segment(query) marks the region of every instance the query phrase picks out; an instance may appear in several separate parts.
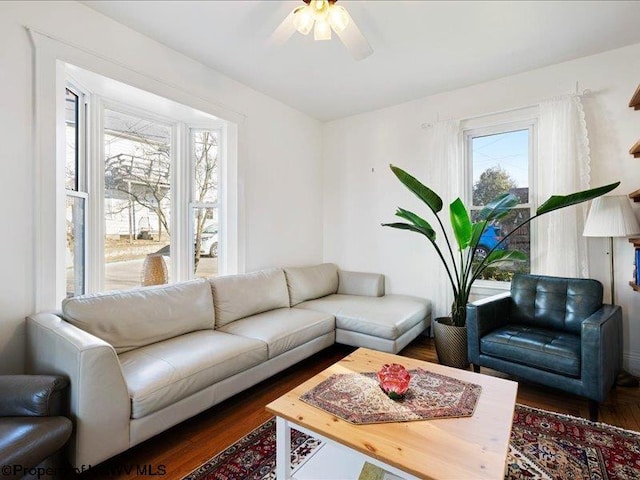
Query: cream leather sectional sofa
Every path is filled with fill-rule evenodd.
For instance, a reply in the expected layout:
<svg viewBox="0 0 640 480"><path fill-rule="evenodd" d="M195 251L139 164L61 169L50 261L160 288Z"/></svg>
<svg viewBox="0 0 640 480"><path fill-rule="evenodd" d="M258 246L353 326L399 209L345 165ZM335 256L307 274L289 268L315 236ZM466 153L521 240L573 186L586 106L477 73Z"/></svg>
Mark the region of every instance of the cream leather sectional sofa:
<svg viewBox="0 0 640 480"><path fill-rule="evenodd" d="M333 263L310 267L269 269L247 274L195 280L164 286L70 298L63 302L62 313L41 313L27 317L27 333L30 370L35 373L54 373L67 375L71 382L70 410L75 427L68 458L74 466L95 465L236 394L336 342L392 352L399 351L430 325L430 301L415 297L384 294L383 275L341 271Z"/></svg>

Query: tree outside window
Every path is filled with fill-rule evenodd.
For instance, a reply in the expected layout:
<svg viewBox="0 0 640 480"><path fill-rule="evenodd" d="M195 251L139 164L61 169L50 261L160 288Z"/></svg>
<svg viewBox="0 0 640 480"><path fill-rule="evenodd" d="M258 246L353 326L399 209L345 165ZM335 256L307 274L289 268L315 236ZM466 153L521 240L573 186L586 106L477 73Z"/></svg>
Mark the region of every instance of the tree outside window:
<svg viewBox="0 0 640 480"><path fill-rule="evenodd" d="M471 213L474 222L485 204L502 193L512 193L520 199L519 208L514 209L508 216L489 226L481 238L477 254L484 257L493 249L505 249L522 251L530 259L531 245L529 225L520 228L503 243L503 232L512 230L516 226L531 215L530 189L530 175L532 127L526 129L506 130L497 128L493 131L477 133L472 131L467 134L467 149L472 175L471 193L472 201ZM514 274L520 272L526 273L530 271L530 260L502 268L488 268L480 278L485 280L510 281Z"/></svg>

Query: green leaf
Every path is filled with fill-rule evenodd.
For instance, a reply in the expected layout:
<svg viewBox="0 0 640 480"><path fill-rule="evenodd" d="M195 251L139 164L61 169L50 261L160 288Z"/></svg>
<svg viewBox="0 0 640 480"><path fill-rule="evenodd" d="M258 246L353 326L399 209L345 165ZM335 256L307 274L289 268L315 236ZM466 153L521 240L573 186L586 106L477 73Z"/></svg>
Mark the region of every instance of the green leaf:
<svg viewBox="0 0 640 480"><path fill-rule="evenodd" d="M493 250L487 257L483 263L487 266L493 266L497 267L502 266L506 266L510 265L515 262L522 262L527 260L527 256L523 253L519 251Z"/></svg>
<svg viewBox="0 0 640 480"><path fill-rule="evenodd" d="M437 194L427 187L414 177L398 167L390 165L391 170L402 183L419 198L435 213L441 211L443 204L442 199Z"/></svg>
<svg viewBox="0 0 640 480"><path fill-rule="evenodd" d="M400 208L398 208L395 214L397 216L406 219L414 225L424 230L433 241L437 237L435 231L428 222L416 214L410 211Z"/></svg>
<svg viewBox="0 0 640 480"><path fill-rule="evenodd" d="M432 237L430 232L420 227L413 225L400 222L395 222L397 223L382 224L382 226L385 226L403 230L407 230L415 232L425 236L433 242L435 239L435 235Z"/></svg>
<svg viewBox="0 0 640 480"><path fill-rule="evenodd" d="M468 247L472 237L472 225L467 211L462 201L458 197L450 206L450 215L452 227L460 250L464 250Z"/></svg>
<svg viewBox="0 0 640 480"><path fill-rule="evenodd" d="M559 209L594 199L607 193L615 189L621 182L616 182L605 186L594 188L567 195L553 195L536 210L536 214L540 215Z"/></svg>
<svg viewBox="0 0 640 480"><path fill-rule="evenodd" d="M469 246L472 248L478 247L477 246L480 238L485 229L488 224L488 221L482 221L472 224L472 234Z"/></svg>
<svg viewBox="0 0 640 480"><path fill-rule="evenodd" d="M511 211L519 202L518 198L514 195L509 193L505 193L498 196L493 199L480 211L479 218L490 222L504 217L511 212Z"/></svg>

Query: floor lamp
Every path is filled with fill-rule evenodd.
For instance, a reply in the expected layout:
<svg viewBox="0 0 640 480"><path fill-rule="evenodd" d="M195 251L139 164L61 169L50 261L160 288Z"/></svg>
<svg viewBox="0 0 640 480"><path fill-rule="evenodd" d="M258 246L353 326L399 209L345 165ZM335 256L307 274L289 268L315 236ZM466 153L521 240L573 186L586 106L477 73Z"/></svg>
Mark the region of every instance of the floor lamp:
<svg viewBox="0 0 640 480"><path fill-rule="evenodd" d="M611 303L616 304L615 285L614 237L627 237L640 234L640 226L632 209L628 197L623 195L617 196L602 196L593 200L585 225L583 236L588 237L609 237ZM638 386L638 380L623 369L618 377L617 384L624 386Z"/></svg>

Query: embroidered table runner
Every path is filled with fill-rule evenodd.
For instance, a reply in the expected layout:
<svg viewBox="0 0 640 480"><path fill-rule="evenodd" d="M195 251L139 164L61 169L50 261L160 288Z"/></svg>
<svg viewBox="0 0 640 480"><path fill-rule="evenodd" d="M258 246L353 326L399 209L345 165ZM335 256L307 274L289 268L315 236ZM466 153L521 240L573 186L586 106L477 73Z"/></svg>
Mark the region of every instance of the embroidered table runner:
<svg viewBox="0 0 640 480"><path fill-rule="evenodd" d="M398 422L443 418L451 418L472 416L482 387L478 385L442 375L419 368L414 370L410 370L411 380L409 388L401 400L392 400L381 390L375 372L346 374L334 374L300 397L305 402L355 424Z"/></svg>

